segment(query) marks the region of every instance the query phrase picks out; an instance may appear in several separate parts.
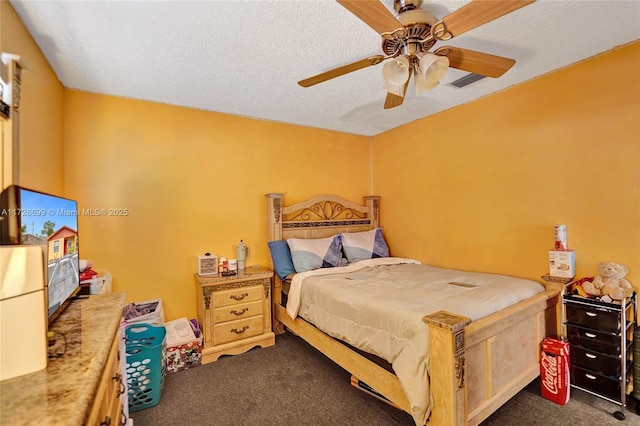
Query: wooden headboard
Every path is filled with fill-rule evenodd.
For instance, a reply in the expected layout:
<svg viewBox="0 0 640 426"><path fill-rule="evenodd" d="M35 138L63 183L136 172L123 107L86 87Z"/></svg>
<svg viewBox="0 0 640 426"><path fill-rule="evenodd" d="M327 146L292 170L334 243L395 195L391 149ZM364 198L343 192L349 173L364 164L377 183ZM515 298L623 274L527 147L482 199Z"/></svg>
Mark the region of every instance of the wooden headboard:
<svg viewBox="0 0 640 426"><path fill-rule="evenodd" d="M342 198L336 195L321 195L305 201L286 206L284 202L284 194L276 193L265 194L268 200L268 241L272 241L293 238L301 238L306 239L327 237L344 232L355 232L371 230L379 226L379 196L364 196L364 204L359 204Z"/></svg>

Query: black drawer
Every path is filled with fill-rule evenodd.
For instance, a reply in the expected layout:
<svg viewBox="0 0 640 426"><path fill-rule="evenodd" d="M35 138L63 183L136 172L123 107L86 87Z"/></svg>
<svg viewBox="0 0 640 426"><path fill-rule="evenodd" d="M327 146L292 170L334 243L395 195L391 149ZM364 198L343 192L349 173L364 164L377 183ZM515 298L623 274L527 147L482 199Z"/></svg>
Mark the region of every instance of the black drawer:
<svg viewBox="0 0 640 426"><path fill-rule="evenodd" d="M581 327L567 324L567 337L572 346L577 345L590 349L609 354L614 354L616 355L621 353L621 336L609 333L604 333L596 330L588 329Z"/></svg>
<svg viewBox="0 0 640 426"><path fill-rule="evenodd" d="M583 367L589 370L601 373L601 374L618 378L621 373L621 358L612 356L578 346L572 344L570 351L571 364L579 367Z"/></svg>
<svg viewBox="0 0 640 426"><path fill-rule="evenodd" d="M566 304L566 314L567 322L572 324L603 331L616 332L620 331L620 312L610 312L590 307L585 307L576 305Z"/></svg>
<svg viewBox="0 0 640 426"><path fill-rule="evenodd" d="M609 398L616 401L621 401L621 389L620 385L624 381L605 376L599 374L582 368L577 366L571 366L571 383L575 385L594 392L598 394Z"/></svg>

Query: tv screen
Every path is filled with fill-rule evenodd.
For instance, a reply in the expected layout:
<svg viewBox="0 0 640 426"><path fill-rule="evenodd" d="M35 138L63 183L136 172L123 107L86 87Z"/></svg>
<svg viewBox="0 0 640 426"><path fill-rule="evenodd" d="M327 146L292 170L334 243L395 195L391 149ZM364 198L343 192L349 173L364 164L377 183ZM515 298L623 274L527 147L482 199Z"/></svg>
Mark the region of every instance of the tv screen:
<svg viewBox="0 0 640 426"><path fill-rule="evenodd" d="M13 185L5 189L0 196L0 244L25 244L42 246L47 266L45 271L47 279L48 317L50 323L63 310L70 298L76 295L80 288L78 246L78 210L76 201Z"/></svg>

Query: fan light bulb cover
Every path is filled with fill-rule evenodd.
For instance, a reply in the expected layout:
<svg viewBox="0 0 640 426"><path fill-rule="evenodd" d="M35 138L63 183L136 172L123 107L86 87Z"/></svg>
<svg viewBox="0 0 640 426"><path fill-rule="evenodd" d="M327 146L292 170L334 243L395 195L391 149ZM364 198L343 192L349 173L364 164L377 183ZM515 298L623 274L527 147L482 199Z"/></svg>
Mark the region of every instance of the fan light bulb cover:
<svg viewBox="0 0 640 426"><path fill-rule="evenodd" d="M449 67L449 59L445 56L441 56L430 53L427 53L420 58L419 65L421 72L415 77L416 93L419 95L438 86L440 80L447 71Z"/></svg>
<svg viewBox="0 0 640 426"><path fill-rule="evenodd" d="M409 61L404 55L387 62L383 65L382 72L386 85L393 86L401 86L405 84L409 77Z"/></svg>

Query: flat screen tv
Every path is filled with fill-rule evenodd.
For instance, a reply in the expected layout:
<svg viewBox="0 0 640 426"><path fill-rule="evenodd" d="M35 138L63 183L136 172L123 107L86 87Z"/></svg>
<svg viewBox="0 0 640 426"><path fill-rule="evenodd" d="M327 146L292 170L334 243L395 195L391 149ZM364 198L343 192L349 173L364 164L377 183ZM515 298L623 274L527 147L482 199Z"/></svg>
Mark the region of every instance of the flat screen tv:
<svg viewBox="0 0 640 426"><path fill-rule="evenodd" d="M53 321L80 290L78 238L78 210L76 201L14 185L5 189L0 195L0 245L30 244L42 246L46 264L45 273L47 289L47 300L49 324Z"/></svg>

